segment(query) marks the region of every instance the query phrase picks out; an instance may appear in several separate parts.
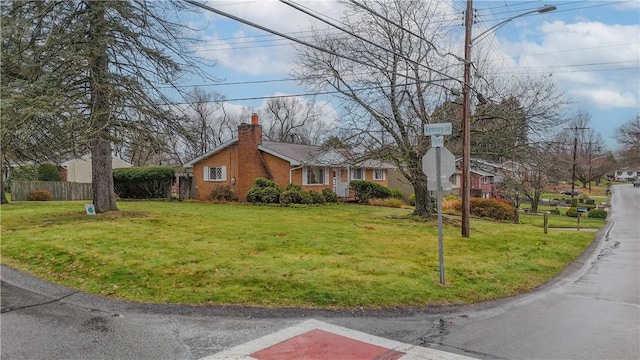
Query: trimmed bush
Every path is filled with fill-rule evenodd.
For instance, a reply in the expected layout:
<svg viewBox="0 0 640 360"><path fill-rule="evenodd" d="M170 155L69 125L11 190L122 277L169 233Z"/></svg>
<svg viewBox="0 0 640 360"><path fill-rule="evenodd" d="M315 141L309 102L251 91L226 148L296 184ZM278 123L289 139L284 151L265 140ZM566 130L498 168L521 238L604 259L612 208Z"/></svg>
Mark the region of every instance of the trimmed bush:
<svg viewBox="0 0 640 360"><path fill-rule="evenodd" d="M391 197L397 199L403 199L404 197L404 193L400 190L396 189L392 189L391 192Z"/></svg>
<svg viewBox="0 0 640 360"><path fill-rule="evenodd" d="M61 175L59 171L57 166L49 163L50 164L45 164L41 165L38 169L38 181L61 181Z"/></svg>
<svg viewBox="0 0 640 360"><path fill-rule="evenodd" d="M589 205L595 205L595 200L593 199L586 199L585 203Z"/></svg>
<svg viewBox="0 0 640 360"><path fill-rule="evenodd" d="M323 188L322 193L323 197L324 195L325 202L330 203L337 203L338 201L338 195L330 189L328 188Z"/></svg>
<svg viewBox="0 0 640 360"><path fill-rule="evenodd" d="M312 203L315 204L323 204L326 202L325 198L322 193L312 190L307 191L307 192L310 196L312 199Z"/></svg>
<svg viewBox="0 0 640 360"><path fill-rule="evenodd" d="M286 190L281 193L279 198L279 202L284 205L295 204L313 204L313 198L308 192L296 190Z"/></svg>
<svg viewBox="0 0 640 360"><path fill-rule="evenodd" d="M514 211L514 207L502 201L494 199L470 198L470 211L471 215L483 218L489 218L500 221L511 220L513 219ZM462 201L460 200L452 204L452 206L456 212L462 212Z"/></svg>
<svg viewBox="0 0 640 360"><path fill-rule="evenodd" d="M364 180L354 180L350 182L350 186L354 189L355 195L359 202L363 203L367 203L369 199L374 198L386 198L391 197L391 190L388 188L378 184L377 183Z"/></svg>
<svg viewBox="0 0 640 360"><path fill-rule="evenodd" d="M114 189L119 198L138 199L171 198L171 188L175 180L175 169L168 167L132 167L128 168L113 169Z"/></svg>
<svg viewBox="0 0 640 360"><path fill-rule="evenodd" d="M28 196L28 200L31 201L51 201L53 197L51 193L48 191L44 189L38 189L30 192Z"/></svg>
<svg viewBox="0 0 640 360"><path fill-rule="evenodd" d="M208 198L210 201L219 202L230 202L237 201L238 197L229 185L225 185L221 186L217 186L212 189Z"/></svg>
<svg viewBox="0 0 640 360"><path fill-rule="evenodd" d="M601 209L593 209L588 212L588 218L593 218L606 219L608 214L607 213L605 210Z"/></svg>
<svg viewBox="0 0 640 360"><path fill-rule="evenodd" d="M569 208L568 208L565 214L566 216L573 217L577 217L578 215L577 211L575 207L571 207Z"/></svg>
<svg viewBox="0 0 640 360"><path fill-rule="evenodd" d="M248 202L256 203L271 204L279 203L281 193L281 189L279 185L275 182L271 180L264 178L256 178L252 187L245 196Z"/></svg>

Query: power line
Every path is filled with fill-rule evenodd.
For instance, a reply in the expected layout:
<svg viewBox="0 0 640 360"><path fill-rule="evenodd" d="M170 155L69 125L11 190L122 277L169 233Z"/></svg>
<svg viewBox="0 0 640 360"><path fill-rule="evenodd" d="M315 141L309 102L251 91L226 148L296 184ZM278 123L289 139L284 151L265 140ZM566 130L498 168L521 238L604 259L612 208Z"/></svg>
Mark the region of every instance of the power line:
<svg viewBox="0 0 640 360"><path fill-rule="evenodd" d="M193 0L183 0L185 2L239 22L252 27L262 30L287 39L322 52L360 64L365 66L374 68L383 72L391 72L388 70L355 58L340 54L334 51L323 48L314 44L303 41L296 38L250 21L222 11ZM460 80L433 69L428 68L428 69L457 82L460 82ZM400 73L394 73L395 75L414 80L418 80L414 78ZM438 81L444 80L443 78Z"/></svg>
<svg viewBox="0 0 640 360"><path fill-rule="evenodd" d="M319 16L312 14L308 11L302 8L293 2L285 0L278 0L281 2L318 20L323 22L344 32L354 37L378 48L388 52L405 60L415 65L423 67L438 74L451 78L450 76L439 71L428 67L419 62L416 61L396 52L388 49L356 34L349 30L335 24ZM427 41L435 50L437 53L437 50L431 42ZM457 78L453 80L459 81Z"/></svg>

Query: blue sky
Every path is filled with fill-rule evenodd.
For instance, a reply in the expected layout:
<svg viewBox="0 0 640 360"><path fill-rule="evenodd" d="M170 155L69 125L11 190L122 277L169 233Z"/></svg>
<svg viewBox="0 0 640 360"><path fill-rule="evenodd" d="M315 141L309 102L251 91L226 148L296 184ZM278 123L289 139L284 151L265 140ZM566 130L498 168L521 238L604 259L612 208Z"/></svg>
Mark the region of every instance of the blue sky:
<svg viewBox="0 0 640 360"><path fill-rule="evenodd" d="M610 150L615 148L614 132L617 127L640 114L640 0L618 1L508 1L473 1L477 17L473 27L475 36L506 19L548 4L558 7L554 12L520 17L491 32L475 44L473 49L491 54L509 74L549 74L559 89L572 104L565 109L567 117L580 110L591 114L590 127L601 134ZM201 57L215 61L216 65L206 70L224 82L218 84L198 84L208 91L217 91L230 100L225 105L228 109L259 108L265 100L255 98L286 94L306 94L305 90L289 80L295 52L291 42L209 12L204 11L191 17L190 21L204 41L197 51ZM278 1L258 0L201 0L206 5L301 39L314 19ZM343 8L340 2L333 0L296 0L298 4L338 20ZM463 21L459 20L459 26L453 28L452 45L462 57ZM461 18L466 2L462 0L445 2L453 18Z"/></svg>

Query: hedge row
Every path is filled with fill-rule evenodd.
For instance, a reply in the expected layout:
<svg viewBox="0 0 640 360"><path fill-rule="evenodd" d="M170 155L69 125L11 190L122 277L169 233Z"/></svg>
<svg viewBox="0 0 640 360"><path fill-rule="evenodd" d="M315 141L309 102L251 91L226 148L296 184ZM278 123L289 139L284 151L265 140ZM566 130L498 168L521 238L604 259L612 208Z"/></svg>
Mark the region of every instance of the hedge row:
<svg viewBox="0 0 640 360"><path fill-rule="evenodd" d="M247 193L246 198L248 202L264 204L281 204L285 205L294 204L323 204L327 202L333 203L338 201L337 195L329 189L325 188L320 192L311 190L305 191L301 185L293 184L288 184L283 191L276 182L263 178L257 178L252 187Z"/></svg>
<svg viewBox="0 0 640 360"><path fill-rule="evenodd" d="M171 198L171 188L175 180L175 169L168 167L132 167L130 168L119 168L113 170L114 186L115 192L121 198L136 199Z"/></svg>
<svg viewBox="0 0 640 360"><path fill-rule="evenodd" d="M354 191L356 199L361 203L366 203L370 200L368 199L377 198L379 199L392 197L392 191L388 188L374 182L363 180L354 180L350 182L350 186Z"/></svg>

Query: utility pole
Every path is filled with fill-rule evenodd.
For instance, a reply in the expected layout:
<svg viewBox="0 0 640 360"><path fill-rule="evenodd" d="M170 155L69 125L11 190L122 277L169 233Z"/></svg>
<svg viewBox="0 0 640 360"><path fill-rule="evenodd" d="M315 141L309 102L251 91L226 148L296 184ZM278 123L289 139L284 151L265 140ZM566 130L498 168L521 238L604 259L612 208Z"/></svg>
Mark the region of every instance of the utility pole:
<svg viewBox="0 0 640 360"><path fill-rule="evenodd" d="M467 5L465 13L465 34L464 57L463 115L462 122L462 130L463 134L462 141L462 213L461 236L467 238L470 236L470 189L471 184L470 167L470 78L472 33L473 11L472 0L467 0Z"/></svg>
<svg viewBox="0 0 640 360"><path fill-rule="evenodd" d="M573 152L573 161L572 172L571 193L571 203L573 206L573 202L575 190L575 177L577 161L577 142L578 144L577 132L579 129L582 130L589 129L586 127L578 127L576 125L573 129L574 131Z"/></svg>

